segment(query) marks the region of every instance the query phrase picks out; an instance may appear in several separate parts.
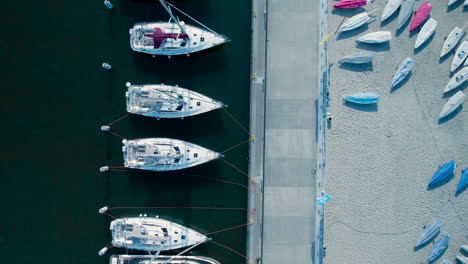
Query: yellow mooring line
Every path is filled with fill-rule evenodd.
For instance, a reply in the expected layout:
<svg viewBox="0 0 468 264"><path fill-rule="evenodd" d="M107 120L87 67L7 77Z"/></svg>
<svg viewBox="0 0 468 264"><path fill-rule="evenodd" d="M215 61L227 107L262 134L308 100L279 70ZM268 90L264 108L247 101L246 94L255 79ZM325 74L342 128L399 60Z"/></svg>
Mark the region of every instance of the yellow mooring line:
<svg viewBox="0 0 468 264"><path fill-rule="evenodd" d="M330 34L323 39L320 43L320 45L321 45L327 41L334 33L335 32L331 32Z"/></svg>

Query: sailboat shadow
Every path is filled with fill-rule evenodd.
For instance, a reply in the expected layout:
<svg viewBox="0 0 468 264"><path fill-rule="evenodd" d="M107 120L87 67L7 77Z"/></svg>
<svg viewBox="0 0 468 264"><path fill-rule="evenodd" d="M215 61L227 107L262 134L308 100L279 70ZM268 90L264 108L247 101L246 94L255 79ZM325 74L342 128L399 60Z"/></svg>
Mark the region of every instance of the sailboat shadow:
<svg viewBox="0 0 468 264"><path fill-rule="evenodd" d="M383 27L387 25L393 21L398 17L399 12L395 11L392 15L382 22L380 23L380 27Z"/></svg>
<svg viewBox="0 0 468 264"><path fill-rule="evenodd" d="M377 44L372 44L360 42L355 46L358 48L378 52L382 51L386 51L390 50L390 43L388 42Z"/></svg>
<svg viewBox="0 0 468 264"><path fill-rule="evenodd" d="M449 121L454 118L457 114L463 110L463 105L460 106L453 112L445 117L441 119L439 119L438 124L443 124Z"/></svg>
<svg viewBox="0 0 468 264"><path fill-rule="evenodd" d="M435 31L424 43L417 48L413 50L415 51L412 53L415 55L422 51L427 45L429 45L436 34Z"/></svg>
<svg viewBox="0 0 468 264"><path fill-rule="evenodd" d="M358 64L346 63L340 63L338 67L342 69L351 71L360 72L373 71L373 64L371 63Z"/></svg>
<svg viewBox="0 0 468 264"><path fill-rule="evenodd" d="M368 24L365 24L355 29L347 31L337 33L338 35L336 39L337 40L338 40L355 37L356 36L368 30Z"/></svg>
<svg viewBox="0 0 468 264"><path fill-rule="evenodd" d="M335 8L331 11L332 14L337 15L342 17L346 17L348 18L358 14L365 11L366 10L362 7L358 7L358 8L351 9Z"/></svg>
<svg viewBox="0 0 468 264"><path fill-rule="evenodd" d="M457 1L451 5L447 7L447 12L451 12L453 10L458 8L458 7L464 3L464 1L459 1L461 0Z"/></svg>
<svg viewBox="0 0 468 264"><path fill-rule="evenodd" d="M410 23L411 19L411 16L403 25L402 27L396 30L396 37L400 36L403 33Z"/></svg>
<svg viewBox="0 0 468 264"><path fill-rule="evenodd" d="M373 104L358 104L346 101L344 101L344 105L350 108L352 108L359 111L366 112L378 112L378 105L377 103Z"/></svg>
<svg viewBox="0 0 468 264"><path fill-rule="evenodd" d="M459 91L463 91L466 87L468 84L467 82L464 82L463 84L456 88L452 90L445 93L444 92L443 98L448 98L452 97L455 93Z"/></svg>

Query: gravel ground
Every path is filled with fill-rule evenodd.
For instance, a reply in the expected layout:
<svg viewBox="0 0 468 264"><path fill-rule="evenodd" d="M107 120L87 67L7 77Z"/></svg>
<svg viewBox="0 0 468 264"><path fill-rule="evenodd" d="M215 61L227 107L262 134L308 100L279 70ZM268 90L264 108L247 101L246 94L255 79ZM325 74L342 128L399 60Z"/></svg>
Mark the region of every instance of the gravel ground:
<svg viewBox="0 0 468 264"><path fill-rule="evenodd" d="M349 263L425 263L431 248L430 244L416 251L412 248L425 225L438 218L443 225L441 230L449 233L453 237L446 252L436 263L440 263L444 258L455 262L455 256L460 254L460 245L468 243L468 190L455 197L455 190L463 168L468 167L468 102L455 114L439 123L438 116L448 97L454 94L458 89L444 96L443 89L451 76L450 67L453 57L453 52L440 60L439 56L444 39L455 26L462 27L468 20L468 8L463 8L463 0L451 8L447 8L447 0L432 1L433 7L431 15L438 23L435 33L423 47L415 51L414 44L419 30L409 34L409 22L400 32L396 33L398 11L381 25L380 20L386 1L376 0L374 4L352 10L333 10L334 1L330 1L329 32L335 31L343 18L378 8L373 14L375 19L367 26L339 35L333 35L329 40L329 61L334 64L331 69L330 95L331 99L329 111L334 116L327 133L327 146L326 191L334 198L325 207L325 239L326 255L324 259L325 264ZM452 159L459 165L452 179L431 190L427 190L427 184L438 166ZM343 103L343 98L354 93L367 91L381 93L379 105L367 107L357 107ZM336 63L341 57L365 50L375 52L373 66L352 67ZM415 60L415 65L409 77L395 89L391 90L390 85L396 67L407 55ZM388 45L356 45L355 39L359 36L381 30L391 31L393 38ZM416 1L415 10L424 2ZM467 82L461 88L466 93Z"/></svg>

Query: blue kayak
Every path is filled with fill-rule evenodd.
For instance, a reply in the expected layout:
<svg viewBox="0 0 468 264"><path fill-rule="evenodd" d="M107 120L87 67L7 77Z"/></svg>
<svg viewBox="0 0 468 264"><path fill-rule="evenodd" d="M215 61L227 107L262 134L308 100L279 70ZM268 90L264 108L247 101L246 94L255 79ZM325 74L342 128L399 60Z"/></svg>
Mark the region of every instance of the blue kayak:
<svg viewBox="0 0 468 264"><path fill-rule="evenodd" d="M455 163L453 160L451 160L440 167L433 176L430 181L428 185L429 186L433 185L437 183L438 183L446 178L451 174L452 174L457 165Z"/></svg>
<svg viewBox="0 0 468 264"><path fill-rule="evenodd" d="M428 259L428 263L431 263L440 256L442 255L447 248L451 237L450 236L448 233L445 232L441 234L441 235L435 242L430 252Z"/></svg>
<svg viewBox="0 0 468 264"><path fill-rule="evenodd" d="M421 235L418 240L414 246L414 248L416 248L426 243L434 237L438 233L440 229L442 224L439 220L435 220L435 221L424 229Z"/></svg>
<svg viewBox="0 0 468 264"><path fill-rule="evenodd" d="M463 190L468 184L468 167L462 171L462 174L457 187L457 193Z"/></svg>
<svg viewBox="0 0 468 264"><path fill-rule="evenodd" d="M396 71L393 78L391 87L393 87L397 85L399 83L408 75L412 68L414 64L414 61L409 57L407 57L401 62Z"/></svg>
<svg viewBox="0 0 468 264"><path fill-rule="evenodd" d="M358 104L373 104L378 102L380 97L381 96L377 93L371 92L367 92L363 93L360 93L349 96L345 98L346 101Z"/></svg>

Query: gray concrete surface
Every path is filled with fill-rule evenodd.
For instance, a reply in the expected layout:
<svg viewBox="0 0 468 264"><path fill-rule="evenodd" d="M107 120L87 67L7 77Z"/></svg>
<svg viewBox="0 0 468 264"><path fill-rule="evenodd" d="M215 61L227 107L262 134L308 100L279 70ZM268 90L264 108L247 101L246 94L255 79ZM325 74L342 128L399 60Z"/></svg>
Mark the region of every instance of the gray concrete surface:
<svg viewBox="0 0 468 264"><path fill-rule="evenodd" d="M250 128L257 138L251 145L250 173L256 180L256 192L250 192L249 209L256 209L255 222L249 228L247 256L251 260L261 259L265 264L286 263L312 263L316 255L314 244L316 238L316 200L317 134L317 112L320 77L319 52L319 1L302 0L291 2L279 0L253 1L254 19L253 23L252 70L254 77L251 84L251 121Z"/></svg>
<svg viewBox="0 0 468 264"><path fill-rule="evenodd" d="M438 116L447 99L442 92L451 75L449 70L454 53L439 61L439 56L444 37L456 26L462 27L467 20L467 9L463 10L462 1L458 1L457 7L447 10L447 1L432 1L433 9L430 16L439 22L434 36L421 48L415 52L413 48L419 29L413 34L409 34L409 23L396 35L397 14L389 18L387 23L381 25L380 18L386 1L375 1L374 5L354 10L334 10L329 17L329 31L335 31L342 19L367 10L380 9L374 13L376 20L363 28L329 38L329 63L335 63L331 70L330 109L333 119L327 134L327 149L326 190L334 199L325 206L325 242L326 252L325 263L425 263L431 244L413 252L413 246L424 226L436 218L443 222L442 230L453 236L448 249L438 263L443 259L454 260L462 244L467 244L468 224L468 204L467 191L454 197L456 188L462 169L468 166L468 114L466 102L464 108L451 118L438 122ZM453 179L436 189L426 190L427 184L438 166L452 159L459 164ZM336 62L343 56L362 50L376 51L373 65L360 67L340 66ZM351 94L366 91L381 93L381 100L376 107L360 107L343 104L343 98ZM407 56L413 57L415 64L411 76L394 90L390 90L390 84L397 65ZM392 31L393 38L388 45L355 45L355 39L361 35L380 30ZM424 2L416 1L415 10ZM330 6L335 2L329 1Z"/></svg>

